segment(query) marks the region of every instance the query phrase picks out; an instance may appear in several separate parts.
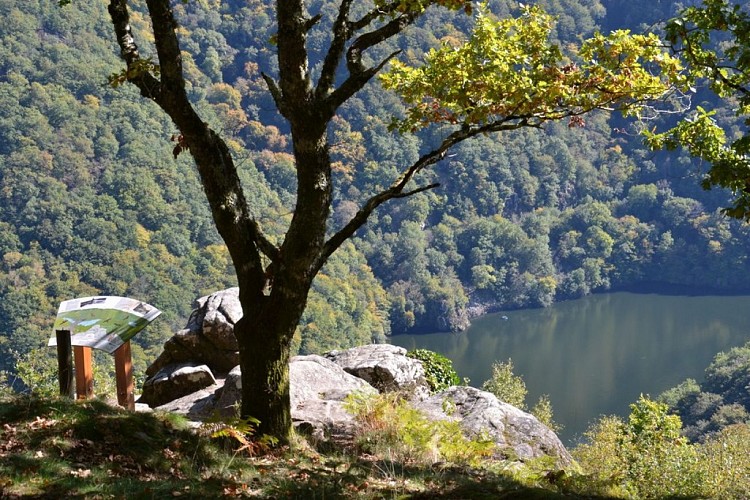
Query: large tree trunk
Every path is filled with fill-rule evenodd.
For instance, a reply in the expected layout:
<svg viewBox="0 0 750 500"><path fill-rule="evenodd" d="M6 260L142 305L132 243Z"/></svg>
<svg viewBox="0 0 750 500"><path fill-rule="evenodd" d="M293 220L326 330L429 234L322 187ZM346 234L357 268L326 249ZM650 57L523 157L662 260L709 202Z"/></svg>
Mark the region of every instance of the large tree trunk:
<svg viewBox="0 0 750 500"><path fill-rule="evenodd" d="M292 426L290 406L289 370L290 342L282 340L293 335L294 328L287 332L275 331L273 326L261 322L246 315L235 326L235 333L240 341L240 360L242 388L242 398L241 415L254 417L260 421L257 431L258 436L269 435L279 439L280 444L288 443Z"/></svg>
<svg viewBox="0 0 750 500"><path fill-rule="evenodd" d="M325 260L324 251L327 224L332 198L331 163L327 141L327 130L332 114L331 106L314 97L309 73L306 46L307 23L303 0L277 2L279 33L279 55L280 87L272 92L281 112L290 123L294 156L297 172L297 199L293 217L277 256L267 270L270 292L269 297L246 294L243 306L244 317L235 333L239 343L242 375L242 415L260 419L258 433L277 437L282 444L288 442L292 429L289 386L289 364L291 340L305 307L312 281ZM236 270L242 284L241 269Z"/></svg>
<svg viewBox="0 0 750 500"><path fill-rule="evenodd" d="M277 260L268 268L268 296L242 287L243 279L241 268L236 268L241 287L240 294L244 316L234 328L240 350L240 363L242 374L242 416L252 416L260 421L258 435L267 434L277 438L282 445L289 441L292 427L290 402L289 371L290 349L292 338L306 305L309 292L313 280L324 260L321 256L324 245L332 191L330 160L324 129L301 128L300 132L293 128L294 147L298 173L297 207Z"/></svg>

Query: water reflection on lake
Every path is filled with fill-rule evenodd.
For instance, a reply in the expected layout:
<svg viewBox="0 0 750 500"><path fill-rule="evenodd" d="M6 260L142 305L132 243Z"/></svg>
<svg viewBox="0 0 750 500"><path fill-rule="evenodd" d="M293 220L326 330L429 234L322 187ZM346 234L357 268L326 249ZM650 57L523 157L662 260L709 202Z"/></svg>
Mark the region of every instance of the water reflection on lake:
<svg viewBox="0 0 750 500"><path fill-rule="evenodd" d="M532 406L542 393L550 396L556 421L564 425L559 437L568 444L577 440L591 421L604 414L628 415L630 405L642 393L654 396L690 377L701 380L705 369L717 352L741 345L750 339L750 296L670 296L620 292L592 296L542 309L509 311L477 318L468 330L459 334L394 335L392 343L409 349L424 348L436 351L452 359L459 376L469 378L472 386L479 387L490 375L492 361L512 358L516 374L522 375L529 391L528 403Z"/></svg>

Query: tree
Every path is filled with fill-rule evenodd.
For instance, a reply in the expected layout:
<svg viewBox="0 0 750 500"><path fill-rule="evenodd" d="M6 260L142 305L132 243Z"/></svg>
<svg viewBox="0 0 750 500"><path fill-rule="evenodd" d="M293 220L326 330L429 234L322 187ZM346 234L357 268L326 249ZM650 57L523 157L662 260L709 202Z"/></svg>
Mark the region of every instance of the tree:
<svg viewBox="0 0 750 500"><path fill-rule="evenodd" d="M660 134L646 133L647 140L653 148L675 149L684 146L692 155L709 162L711 166L701 185L706 189L716 186L730 189L735 197L731 206L723 210L726 215L736 218L750 220L750 136L746 128L750 123L750 9L748 5L732 4L727 0L704 0L702 6L694 6L682 10L679 16L669 21L666 27L667 39L685 62L691 83L707 82L711 90L722 99L737 102L736 116L740 118L745 126L744 133L735 133L734 137L728 135L724 128L715 118L715 112L700 107L690 116L682 120L673 128Z"/></svg>
<svg viewBox="0 0 750 500"><path fill-rule="evenodd" d="M656 35L633 35L622 30L607 36L598 34L583 44L577 55L566 57L549 39L553 19L535 7L523 7L519 17L497 20L483 6L477 14L473 35L460 46L445 45L428 53L423 67L413 69L397 61L398 51L383 56L378 49L416 23L428 9L472 10L469 0L379 0L355 11L353 0L341 0L332 19L321 13L311 14L302 0L277 0L275 13L278 31L273 41L276 47L279 73L262 75L277 108L288 123L296 172L296 204L293 216L280 242L268 237L259 224L260 216L250 210L228 144L200 118L187 94L177 23L169 0L146 0L156 54L152 57L142 57L130 26L130 12L127 0L109 0L109 13L125 69L109 78L113 86L129 82L170 117L178 129L174 156L188 152L194 159L216 227L225 242L236 271L244 315L235 327L242 373L242 415L260 419L259 434L271 434L286 443L291 429L288 364L292 337L305 307L312 281L327 259L368 220L369 216L383 203L438 187L433 183L415 184L418 174L441 160L450 148L476 135L540 126L551 120L569 119L571 127L583 125L583 114L594 109L619 109L635 115L644 102L665 94L680 68L677 60L664 53ZM384 86L401 94L408 107L404 119L394 121L394 127L408 134L432 126L436 133L448 131L432 150L424 151L414 164L401 166L400 174L390 185L366 199L352 217L335 232L328 232L334 189L329 128L339 108L392 63L391 69L381 77ZM318 71L312 71L308 36L319 29L331 35Z"/></svg>

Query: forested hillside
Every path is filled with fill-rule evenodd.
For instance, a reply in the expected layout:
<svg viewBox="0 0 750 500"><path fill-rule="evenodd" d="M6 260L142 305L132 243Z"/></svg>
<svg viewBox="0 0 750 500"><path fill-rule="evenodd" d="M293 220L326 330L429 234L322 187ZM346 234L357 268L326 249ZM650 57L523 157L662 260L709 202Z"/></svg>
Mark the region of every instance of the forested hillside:
<svg viewBox="0 0 750 500"><path fill-rule="evenodd" d="M384 206L344 251L336 253L319 276L298 333L297 348L305 353L360 344L409 330L457 330L465 327L471 315L490 308L535 307L615 287L635 286L648 282L727 291L745 290L750 282L749 228L718 213L729 199L726 192L700 190L703 166L679 153L652 153L645 148L629 123L600 112L586 117L583 128L565 123L471 140L460 146L426 175L442 188ZM215 230L191 158L180 151L176 128L128 85L117 85L121 69L104 4L77 1L75 8L60 8L54 0L0 1L0 186L0 370L11 370L17 357L45 344L59 302L70 297L97 294L133 296L164 310L164 316L137 338L136 357L141 365L154 358L170 333L184 326L194 298L234 284L229 256ZM260 0L195 0L176 6L190 95L214 129L222 131L240 165L251 205L268 234L280 233L295 207L294 167L284 126L260 73L275 71L270 5ZM369 195L389 184L401 165L413 163L422 147L438 140L430 132L406 137L390 130L391 118L403 110L397 98L372 84L344 106L331 131L340 198L333 221L342 226ZM671 2L572 0L547 0L539 2L559 19L555 35L563 44L598 29L647 28L675 13ZM414 63L425 48L462 39L472 19L434 12L397 42L403 60ZM328 16L335 11L327 1L313 1L310 9ZM510 13L516 2L497 0L492 7L496 13ZM138 32L146 18L135 17L132 28ZM310 38L312 48L325 46L327 41ZM718 117L731 124L731 109Z"/></svg>
<svg viewBox="0 0 750 500"><path fill-rule="evenodd" d="M692 441L704 442L734 424L750 422L750 395L747 390L750 385L750 342L742 346L733 348L726 352L718 353L712 362L705 370L704 379L699 383L693 379L687 379L676 387L664 392L659 398L668 405L671 412L680 416L683 423L683 433Z"/></svg>

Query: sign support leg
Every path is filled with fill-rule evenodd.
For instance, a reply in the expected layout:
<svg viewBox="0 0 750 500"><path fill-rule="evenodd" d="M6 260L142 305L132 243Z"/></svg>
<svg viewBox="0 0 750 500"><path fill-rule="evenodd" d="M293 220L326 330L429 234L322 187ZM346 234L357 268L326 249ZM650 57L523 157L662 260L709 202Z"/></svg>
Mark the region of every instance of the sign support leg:
<svg viewBox="0 0 750 500"><path fill-rule="evenodd" d="M135 410L133 371L131 353L130 341L126 341L123 345L118 348L114 353L116 376L117 392L118 404L123 407L131 411Z"/></svg>
<svg viewBox="0 0 750 500"><path fill-rule="evenodd" d="M56 330L57 355L58 363L58 375L60 395L67 397L74 398L73 388L73 363L71 339L70 331L66 330Z"/></svg>
<svg viewBox="0 0 750 500"><path fill-rule="evenodd" d="M93 398L93 379L92 356L92 351L90 347L74 346L76 386L77 399L82 400Z"/></svg>

